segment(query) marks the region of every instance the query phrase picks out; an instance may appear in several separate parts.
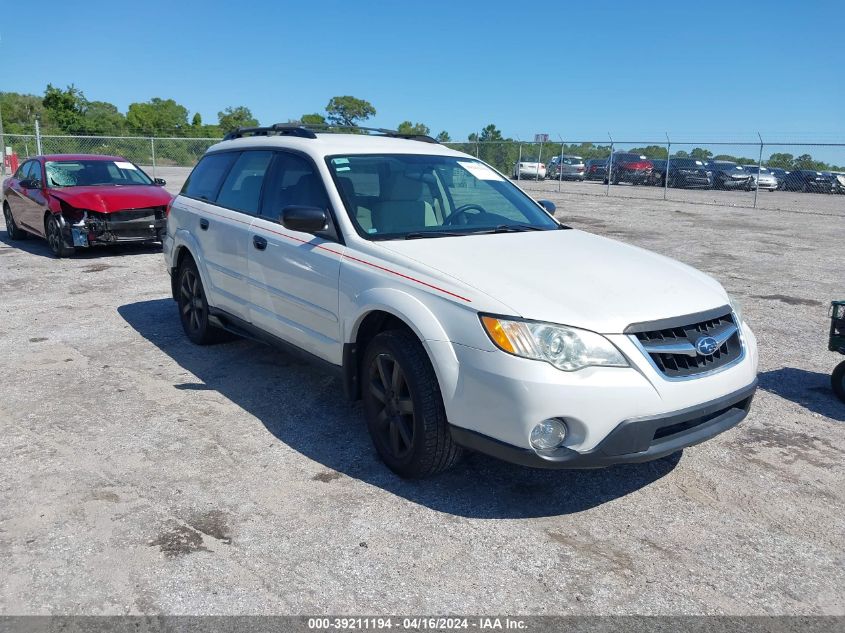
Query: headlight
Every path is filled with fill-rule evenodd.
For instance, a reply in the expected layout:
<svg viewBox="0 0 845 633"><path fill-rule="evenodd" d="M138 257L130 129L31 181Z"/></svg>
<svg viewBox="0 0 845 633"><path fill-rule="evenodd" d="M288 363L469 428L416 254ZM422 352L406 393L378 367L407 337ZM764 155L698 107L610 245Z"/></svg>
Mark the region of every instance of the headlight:
<svg viewBox="0 0 845 633"><path fill-rule="evenodd" d="M606 338L594 332L548 323L512 320L483 315L481 319L483 326L493 342L504 351L520 357L548 362L562 371L574 371L590 366L628 367L628 362L618 349Z"/></svg>
<svg viewBox="0 0 845 633"><path fill-rule="evenodd" d="M730 295L728 295L729 303L731 307L734 314L735 314L738 321L737 326L744 322L741 305L737 299Z"/></svg>

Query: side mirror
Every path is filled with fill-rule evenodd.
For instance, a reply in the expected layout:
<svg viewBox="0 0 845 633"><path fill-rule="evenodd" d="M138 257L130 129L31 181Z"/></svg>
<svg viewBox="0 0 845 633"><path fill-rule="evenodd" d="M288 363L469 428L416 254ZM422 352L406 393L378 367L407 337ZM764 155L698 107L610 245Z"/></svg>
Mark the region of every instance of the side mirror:
<svg viewBox="0 0 845 633"><path fill-rule="evenodd" d="M554 215L556 208L556 204L549 200L539 200L538 203L546 209L550 214Z"/></svg>
<svg viewBox="0 0 845 633"><path fill-rule="evenodd" d="M20 187L26 189L32 189L37 188L35 181L31 179L24 179L19 181Z"/></svg>
<svg viewBox="0 0 845 633"><path fill-rule="evenodd" d="M284 208L281 214L280 219L281 224L288 229L312 234L326 229L328 224L328 216L326 210L318 207L304 206L289 206Z"/></svg>
<svg viewBox="0 0 845 633"><path fill-rule="evenodd" d="M160 178L154 178L154 184L159 185L157 186L162 186L166 185L166 181L164 179Z"/></svg>

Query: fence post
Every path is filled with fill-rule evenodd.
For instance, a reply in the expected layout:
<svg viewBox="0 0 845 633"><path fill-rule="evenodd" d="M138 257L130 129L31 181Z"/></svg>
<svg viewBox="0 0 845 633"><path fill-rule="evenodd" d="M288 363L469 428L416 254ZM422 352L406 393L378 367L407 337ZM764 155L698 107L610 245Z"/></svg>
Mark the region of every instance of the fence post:
<svg viewBox="0 0 845 633"><path fill-rule="evenodd" d="M479 147L480 141L480 135L477 135L476 140L476 158L480 158L480 145Z"/></svg>
<svg viewBox="0 0 845 633"><path fill-rule="evenodd" d="M521 170L522 146L522 145L521 141L519 147L518 161L516 167L516 174L517 174L516 178L518 181L520 180Z"/></svg>
<svg viewBox="0 0 845 633"><path fill-rule="evenodd" d="M667 132L666 134L667 142L667 157L664 175L664 186L663 199L666 200L667 198L668 181L671 152L671 143Z"/></svg>
<svg viewBox="0 0 845 633"><path fill-rule="evenodd" d="M542 157L543 141L541 140L539 148L539 152L536 167L535 174L535 178L538 183L539 181L539 169L542 162Z"/></svg>
<svg viewBox="0 0 845 633"><path fill-rule="evenodd" d="M560 135L559 136L561 143L561 148L559 162L558 166L559 174L559 179L558 192L561 192L562 182L562 162L564 150L564 141Z"/></svg>
<svg viewBox="0 0 845 633"><path fill-rule="evenodd" d="M606 177L607 181L606 192L606 196L610 197L609 196L610 191L611 175L613 161L614 143L611 135L608 133L611 142L610 149L610 154L607 165L606 170Z"/></svg>
<svg viewBox="0 0 845 633"><path fill-rule="evenodd" d="M150 137L151 156L152 162L153 177L155 178L157 177L156 170L156 160L155 155L154 138Z"/></svg>
<svg viewBox="0 0 845 633"><path fill-rule="evenodd" d="M761 174L762 165L763 143L762 138L758 130L758 137L760 140L760 145L758 163L758 170L757 174L755 192L753 208L757 209L757 201L759 189L759 182Z"/></svg>
<svg viewBox="0 0 845 633"><path fill-rule="evenodd" d="M41 136L40 129L40 116L36 114L35 118L35 122L36 150L37 155L43 155L42 146Z"/></svg>

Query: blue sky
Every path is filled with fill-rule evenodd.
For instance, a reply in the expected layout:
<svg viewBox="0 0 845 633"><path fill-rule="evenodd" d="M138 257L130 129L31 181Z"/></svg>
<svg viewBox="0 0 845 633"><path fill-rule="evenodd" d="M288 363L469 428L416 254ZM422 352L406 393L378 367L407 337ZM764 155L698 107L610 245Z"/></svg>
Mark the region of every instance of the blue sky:
<svg viewBox="0 0 845 633"><path fill-rule="evenodd" d="M845 142L845 8L841 1L668 3L560 1L530 3L498 0L311 2L145 0L141 3L40 1L36 26L5 20L0 25L0 89L41 94L47 82L62 86L74 82L89 99L111 101L124 111L130 102L170 96L211 123L226 105L247 105L263 124L322 110L331 96L349 94L372 101L379 114L369 123L392 128L405 119L424 122L435 132L446 130L457 140L493 121L507 136L529 139L538 131L567 139L600 140L612 135L636 140L663 139L665 133L694 140L755 140L758 129L767 138Z"/></svg>

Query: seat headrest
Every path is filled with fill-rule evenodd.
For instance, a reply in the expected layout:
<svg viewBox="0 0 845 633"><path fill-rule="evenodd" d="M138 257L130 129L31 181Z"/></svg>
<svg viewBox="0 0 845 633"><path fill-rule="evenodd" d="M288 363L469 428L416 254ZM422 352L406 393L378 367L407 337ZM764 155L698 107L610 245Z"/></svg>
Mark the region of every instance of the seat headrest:
<svg viewBox="0 0 845 633"><path fill-rule="evenodd" d="M398 201L416 201L422 199L423 187L422 180L410 178L402 174L396 174L387 182L386 193L391 200Z"/></svg>

